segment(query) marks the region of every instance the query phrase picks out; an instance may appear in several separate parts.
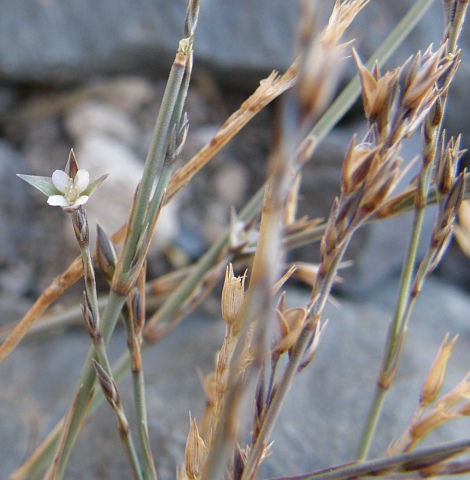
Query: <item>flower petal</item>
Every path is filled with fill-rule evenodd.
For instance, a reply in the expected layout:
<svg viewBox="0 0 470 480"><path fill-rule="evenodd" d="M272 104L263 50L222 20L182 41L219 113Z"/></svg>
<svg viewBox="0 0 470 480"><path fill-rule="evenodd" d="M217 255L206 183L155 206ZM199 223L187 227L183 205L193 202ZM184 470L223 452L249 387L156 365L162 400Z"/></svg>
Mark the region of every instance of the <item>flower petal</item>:
<svg viewBox="0 0 470 480"><path fill-rule="evenodd" d="M52 175L52 182L57 189L61 192L63 193L65 192L64 188L69 182L70 178L64 171L60 170L55 170L53 174Z"/></svg>
<svg viewBox="0 0 470 480"><path fill-rule="evenodd" d="M63 195L53 195L48 198L47 203L52 206L59 206L64 207L69 206L69 203Z"/></svg>
<svg viewBox="0 0 470 480"><path fill-rule="evenodd" d="M82 194L73 204L73 206L79 206L85 204L88 200L89 196L83 195Z"/></svg>
<svg viewBox="0 0 470 480"><path fill-rule="evenodd" d="M79 169L74 179L74 185L78 188L80 193L82 193L88 187L90 179L89 178L89 174L87 170L81 169Z"/></svg>

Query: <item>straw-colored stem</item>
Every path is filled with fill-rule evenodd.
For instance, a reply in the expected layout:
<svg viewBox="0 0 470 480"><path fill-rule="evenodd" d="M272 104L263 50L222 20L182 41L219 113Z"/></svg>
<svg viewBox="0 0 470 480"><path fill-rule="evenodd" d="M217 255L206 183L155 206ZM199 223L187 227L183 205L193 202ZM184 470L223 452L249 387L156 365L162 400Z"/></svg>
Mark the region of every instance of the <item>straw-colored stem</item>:
<svg viewBox="0 0 470 480"><path fill-rule="evenodd" d="M287 364L276 386L274 394L264 417L258 437L252 448L242 476L242 480L251 480L257 468L259 459L261 456L262 450L267 443L282 406L285 398L291 386L295 376L303 359L304 353L307 346L312 337L313 331L311 322L302 331L294 347ZM319 320L324 306L331 289L338 268L348 245L347 239L338 251L336 257L331 263L331 267L328 272L328 276L324 279L318 290L319 294L311 308L311 314L312 318Z"/></svg>

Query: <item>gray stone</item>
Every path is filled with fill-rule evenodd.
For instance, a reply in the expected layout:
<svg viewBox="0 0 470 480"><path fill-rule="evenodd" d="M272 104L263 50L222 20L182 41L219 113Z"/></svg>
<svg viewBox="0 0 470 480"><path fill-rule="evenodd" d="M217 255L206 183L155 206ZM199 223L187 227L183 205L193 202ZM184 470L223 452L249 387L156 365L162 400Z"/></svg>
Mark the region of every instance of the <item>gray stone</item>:
<svg viewBox="0 0 470 480"><path fill-rule="evenodd" d="M131 72L142 71L154 73L166 73L182 35L186 6L186 1L125 2L78 0L69 0L65 2L37 2L33 0L23 0L16 2L3 4L0 21L0 78L16 81L33 81L57 83L74 82L92 73ZM269 71L273 68L285 68L289 60L291 50L290 35L295 16L293 5L279 0L265 0L254 3L247 0L231 3L210 0L201 2L200 19L196 44L197 63L214 69L233 83L255 82L259 72Z"/></svg>

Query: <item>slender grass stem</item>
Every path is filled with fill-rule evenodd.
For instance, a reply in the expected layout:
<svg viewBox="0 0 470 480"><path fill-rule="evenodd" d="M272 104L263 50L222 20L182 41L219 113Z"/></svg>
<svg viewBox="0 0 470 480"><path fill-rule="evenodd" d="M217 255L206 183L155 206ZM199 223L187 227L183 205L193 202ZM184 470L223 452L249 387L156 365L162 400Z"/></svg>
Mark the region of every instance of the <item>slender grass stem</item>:
<svg viewBox="0 0 470 480"><path fill-rule="evenodd" d="M96 375L93 367L92 360L95 356L95 352L94 347L91 347L83 367L78 384L81 388L77 399L76 412L75 416L71 421L68 435L64 445L58 469L57 480L63 478L67 462L71 452L72 447L80 427L80 420L87 405L90 392L93 386ZM116 324L125 299L116 295L111 291L109 296L107 305L103 314L102 323L104 344L107 345Z"/></svg>
<svg viewBox="0 0 470 480"><path fill-rule="evenodd" d="M404 474L404 478L409 478L412 472L437 464L453 456L464 453L470 449L470 440L465 440L413 451L386 458L382 458L366 461L350 463L333 467L320 471L296 476L273 478L269 480L345 480L353 478L360 478L372 476L376 476L378 471L386 474L387 471L390 475L396 472Z"/></svg>
<svg viewBox="0 0 470 480"><path fill-rule="evenodd" d="M134 211L128 226L128 236L122 257L122 268L124 272L128 271L133 259L138 240L142 232L142 225L144 225L149 201L152 197L156 179L165 159L165 150L167 146L169 132L171 127L175 105L180 96L181 85L185 72L186 54L179 51L172 66L156 122L154 131L146 160L141 183L138 190Z"/></svg>
<svg viewBox="0 0 470 480"><path fill-rule="evenodd" d="M140 446L143 456L142 460L144 480L156 480L157 477L155 469L154 462L151 452L148 439L147 412L145 398L145 386L142 369L133 372L133 380L134 398L136 409L136 414L138 421L137 429L139 437Z"/></svg>

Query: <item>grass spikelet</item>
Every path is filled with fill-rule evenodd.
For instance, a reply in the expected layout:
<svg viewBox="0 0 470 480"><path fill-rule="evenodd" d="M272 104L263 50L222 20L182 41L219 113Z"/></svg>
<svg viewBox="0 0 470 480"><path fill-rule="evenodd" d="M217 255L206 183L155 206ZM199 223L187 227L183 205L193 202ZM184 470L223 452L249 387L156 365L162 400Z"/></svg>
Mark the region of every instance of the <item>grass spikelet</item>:
<svg viewBox="0 0 470 480"><path fill-rule="evenodd" d="M189 480L200 480L207 454L207 449L204 441L199 434L196 420L191 418L191 413L190 416L190 428L186 444L185 453L185 467L186 475Z"/></svg>

